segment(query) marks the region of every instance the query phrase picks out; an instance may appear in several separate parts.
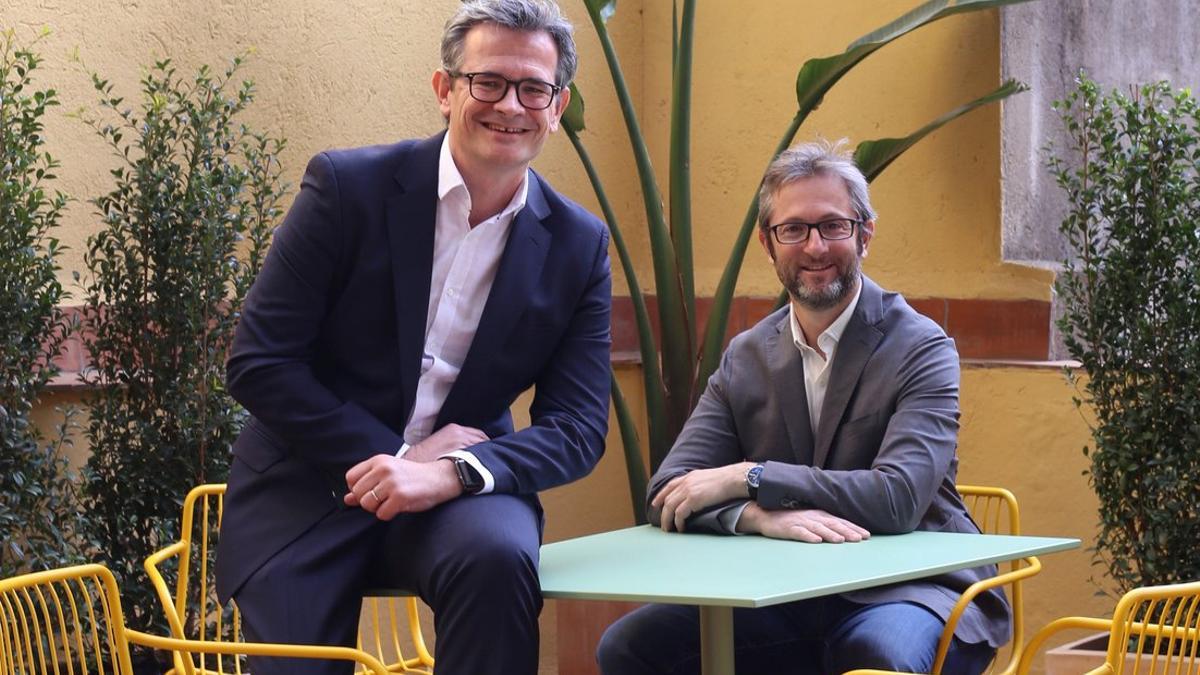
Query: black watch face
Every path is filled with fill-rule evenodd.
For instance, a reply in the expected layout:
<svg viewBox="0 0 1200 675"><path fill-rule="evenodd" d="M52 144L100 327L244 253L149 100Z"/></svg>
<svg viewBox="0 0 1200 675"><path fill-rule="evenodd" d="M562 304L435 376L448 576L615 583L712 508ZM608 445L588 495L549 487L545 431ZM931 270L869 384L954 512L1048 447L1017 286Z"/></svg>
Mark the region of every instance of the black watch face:
<svg viewBox="0 0 1200 675"><path fill-rule="evenodd" d="M454 462L461 483L465 492L472 494L478 493L483 487L483 482L482 478L471 464L461 457L456 457Z"/></svg>
<svg viewBox="0 0 1200 675"><path fill-rule="evenodd" d="M758 488L760 485L761 474L764 468L760 465L751 468L747 473L747 484L751 487Z"/></svg>

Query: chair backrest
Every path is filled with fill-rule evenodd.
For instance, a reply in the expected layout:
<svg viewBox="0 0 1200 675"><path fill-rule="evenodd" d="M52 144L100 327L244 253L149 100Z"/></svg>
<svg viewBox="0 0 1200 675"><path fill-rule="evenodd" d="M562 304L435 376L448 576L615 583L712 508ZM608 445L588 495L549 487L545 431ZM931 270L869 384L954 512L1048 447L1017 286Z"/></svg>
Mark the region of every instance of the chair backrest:
<svg viewBox="0 0 1200 675"><path fill-rule="evenodd" d="M1017 499L1013 493L1004 488L972 485L957 485L957 489L972 518L984 534L1021 535L1020 516ZM1016 671L1024 638L1025 628L1022 580L1040 571L1040 561L1034 556L1007 562L1009 580L1006 584L1013 615L1013 637L1009 645L999 650L990 672L997 674L1010 674Z"/></svg>
<svg viewBox="0 0 1200 675"><path fill-rule="evenodd" d="M388 668L368 654L349 648L185 640L154 635L130 629L125 626L118 586L111 572L102 565L89 564L23 575L0 581L0 675L133 675L129 647L134 644L173 652L185 675L206 675L223 671L200 670L193 667L195 655L221 656L229 666L228 672L242 672L242 656L255 655L287 658L344 660L373 675L388 675Z"/></svg>
<svg viewBox="0 0 1200 675"><path fill-rule="evenodd" d="M116 582L110 571L101 565L85 565L22 575L0 581L0 675L40 675L66 673L100 673L116 675L131 675L128 643L123 628L123 617Z"/></svg>
<svg viewBox="0 0 1200 675"><path fill-rule="evenodd" d="M216 549L223 512L224 484L207 484L194 487L184 499L180 540L148 557L144 565L166 613L173 637L204 641L242 643L240 614L234 602L222 607L216 595L214 576ZM415 597L387 597L383 598L367 598L364 604L368 618L360 628L358 646L389 665L394 672L428 672L434 661L424 642ZM231 672L221 663L210 664L202 654L196 666L202 671ZM175 560L174 591L166 581L167 567L171 560ZM175 673L186 673L185 667L177 653ZM406 657L405 652L410 646L416 656ZM408 631L400 629L406 618Z"/></svg>
<svg viewBox="0 0 1200 675"><path fill-rule="evenodd" d="M1200 672L1200 581L1188 583L1137 588L1126 593L1119 602L1113 616L1106 663L1115 675L1152 674L1162 673L1191 674Z"/></svg>

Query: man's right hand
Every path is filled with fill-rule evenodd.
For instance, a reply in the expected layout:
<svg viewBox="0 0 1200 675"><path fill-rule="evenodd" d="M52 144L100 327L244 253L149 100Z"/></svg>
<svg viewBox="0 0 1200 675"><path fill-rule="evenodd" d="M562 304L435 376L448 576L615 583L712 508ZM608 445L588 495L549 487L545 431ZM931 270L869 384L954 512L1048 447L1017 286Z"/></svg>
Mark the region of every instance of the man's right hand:
<svg viewBox="0 0 1200 675"><path fill-rule="evenodd" d="M463 489L451 462L414 462L388 454L378 454L352 467L345 476L349 490L343 499L346 506L359 507L372 513L381 520L390 520L400 513L423 512L461 495Z"/></svg>
<svg viewBox="0 0 1200 675"><path fill-rule="evenodd" d="M434 461L452 452L464 449L476 444L489 440L488 436L479 429L451 423L443 427L422 441L412 446L404 455L404 459L419 462L427 462Z"/></svg>
<svg viewBox="0 0 1200 675"><path fill-rule="evenodd" d="M828 542L832 543L857 542L870 538L870 534L867 530L849 521L818 509L788 510L767 510L755 503L750 503L742 513L737 523L737 531L745 533L758 533L768 537L813 543Z"/></svg>

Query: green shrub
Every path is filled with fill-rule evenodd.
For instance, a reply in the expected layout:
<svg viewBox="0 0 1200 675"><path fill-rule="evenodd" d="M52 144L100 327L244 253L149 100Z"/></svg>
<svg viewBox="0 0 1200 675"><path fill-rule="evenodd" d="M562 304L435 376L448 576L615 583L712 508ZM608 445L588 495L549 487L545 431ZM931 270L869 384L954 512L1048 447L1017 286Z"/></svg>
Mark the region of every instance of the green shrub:
<svg viewBox="0 0 1200 675"><path fill-rule="evenodd" d="M182 498L193 485L226 480L231 445L246 415L224 390L224 361L244 296L261 265L283 193L278 158L283 142L247 128L237 120L254 99L252 83L233 84L240 57L220 76L203 67L190 79L179 76L169 60L154 63L142 80L139 109L127 108L107 80L91 75L100 99L100 113L85 117L118 157L112 192L92 200L102 221L99 231L88 239L84 340L94 360L88 431L92 453L86 468L86 499L92 535L123 584L133 625L145 627L161 624L162 611L140 569L145 556L177 538Z"/></svg>
<svg viewBox="0 0 1200 675"><path fill-rule="evenodd" d="M71 327L58 304L66 297L56 275L61 247L51 234L68 199L60 192L49 193L47 186L58 164L44 148L42 119L49 108L58 104L54 89L32 89L32 75L42 60L31 48L18 45L13 31L0 32L0 316L0 472L0 577L66 564L77 560L79 542L76 535L77 491L62 453L69 415L56 439L45 439L30 421L31 410L57 371L52 363Z"/></svg>
<svg viewBox="0 0 1200 675"><path fill-rule="evenodd" d="M1069 374L1082 395L1076 405L1088 407L1095 416L1088 477L1100 501L1100 530L1094 554L1122 592L1137 586L1200 580L1200 425L1200 204L1200 124L1197 101L1186 91L1173 92L1166 82L1145 85L1125 96L1118 92L1103 94L1097 84L1081 76L1076 90L1056 105L1072 140L1064 155L1051 156L1050 167L1070 200L1070 212L1060 226L1074 254L1056 285L1066 311L1059 324L1071 356L1082 364L1082 376Z"/></svg>

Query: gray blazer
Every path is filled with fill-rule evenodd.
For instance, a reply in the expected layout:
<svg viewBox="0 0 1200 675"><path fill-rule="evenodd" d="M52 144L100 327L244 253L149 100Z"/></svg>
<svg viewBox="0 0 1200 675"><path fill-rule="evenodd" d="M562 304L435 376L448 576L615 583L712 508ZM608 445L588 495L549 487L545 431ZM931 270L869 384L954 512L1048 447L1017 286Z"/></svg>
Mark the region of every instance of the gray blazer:
<svg viewBox="0 0 1200 675"><path fill-rule="evenodd" d="M978 532L955 488L960 368L955 345L935 323L913 310L899 294L886 292L864 275L861 297L836 351L817 435L811 432L801 354L793 345L786 306L734 338L669 455L651 480L650 499L673 477L694 469L722 466L747 460L765 463L757 501L767 509L819 508L851 521L878 535L914 531ZM847 593L846 598L861 603L913 601L946 618L963 590L976 581L996 574L995 566L984 566L918 581ZM956 634L961 640L1001 646L1011 638L1011 615L1003 592L996 590L981 595L962 616ZM741 501L721 505L691 517L688 530L731 533L731 514ZM657 510L650 508L651 522L657 522Z"/></svg>

